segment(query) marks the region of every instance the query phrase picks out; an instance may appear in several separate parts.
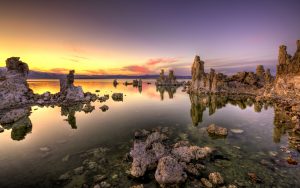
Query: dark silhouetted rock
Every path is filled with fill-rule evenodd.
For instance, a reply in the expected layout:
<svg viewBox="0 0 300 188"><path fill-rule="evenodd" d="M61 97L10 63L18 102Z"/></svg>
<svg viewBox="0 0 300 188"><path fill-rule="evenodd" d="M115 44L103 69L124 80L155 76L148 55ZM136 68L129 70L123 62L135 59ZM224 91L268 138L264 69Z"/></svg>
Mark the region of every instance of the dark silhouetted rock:
<svg viewBox="0 0 300 188"><path fill-rule="evenodd" d="M115 101L123 101L123 93L113 93L112 95L112 99Z"/></svg>
<svg viewBox="0 0 300 188"><path fill-rule="evenodd" d="M104 106L99 107L103 112L107 111L109 108L107 105L102 105Z"/></svg>

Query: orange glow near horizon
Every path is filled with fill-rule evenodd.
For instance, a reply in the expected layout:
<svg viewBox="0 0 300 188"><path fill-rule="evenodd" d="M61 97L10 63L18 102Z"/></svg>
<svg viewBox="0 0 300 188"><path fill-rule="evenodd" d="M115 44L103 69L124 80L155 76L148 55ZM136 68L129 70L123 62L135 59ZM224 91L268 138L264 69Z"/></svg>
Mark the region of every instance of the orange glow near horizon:
<svg viewBox="0 0 300 188"><path fill-rule="evenodd" d="M0 35L0 67L5 67L5 60L10 57L15 56L20 57L22 61L27 63L31 70L55 73L67 73L68 70L75 69L76 73L81 74L122 74L126 75L143 74L144 72L137 70L127 70L121 67L131 66L133 64L142 64L144 60L140 57L128 57L126 54L118 53L118 56L114 56L112 52L90 47L83 50L74 48L63 44L55 44L47 40L36 43L22 39L22 40L4 37L3 39ZM15 44L18 44L16 48Z"/></svg>

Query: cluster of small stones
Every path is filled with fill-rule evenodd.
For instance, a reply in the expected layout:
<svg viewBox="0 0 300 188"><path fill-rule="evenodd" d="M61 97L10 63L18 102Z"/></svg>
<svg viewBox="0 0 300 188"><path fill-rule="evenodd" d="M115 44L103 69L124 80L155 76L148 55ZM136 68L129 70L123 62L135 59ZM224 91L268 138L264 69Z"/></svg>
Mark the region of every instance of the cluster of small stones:
<svg viewBox="0 0 300 188"><path fill-rule="evenodd" d="M66 172L58 177L57 182L58 185L62 186L64 185L68 187L83 187L103 188L116 187L116 185L111 184L118 176L116 175L111 177L104 173L106 170L104 166L110 166L107 156L108 148L98 147L100 148L95 148L82 153L79 158L83 159L82 164L72 170ZM67 162L70 156L68 155L61 160ZM88 181L88 179L92 179L92 181ZM91 174L95 174L91 177L90 176Z"/></svg>
<svg viewBox="0 0 300 188"><path fill-rule="evenodd" d="M135 139L130 154L132 160L130 172L131 176L135 178L141 178L148 173L154 172L154 177L157 183L162 187L169 187L187 184L197 187L226 187L224 179L219 172L211 172L206 178L203 172L206 168L203 164L210 159L210 157L214 151L214 149L207 147L201 147L192 145L187 141L180 141L172 145L168 137L171 131L166 127L163 128L157 128L151 131L141 130L135 132ZM234 185L230 185L227 187L237 187Z"/></svg>

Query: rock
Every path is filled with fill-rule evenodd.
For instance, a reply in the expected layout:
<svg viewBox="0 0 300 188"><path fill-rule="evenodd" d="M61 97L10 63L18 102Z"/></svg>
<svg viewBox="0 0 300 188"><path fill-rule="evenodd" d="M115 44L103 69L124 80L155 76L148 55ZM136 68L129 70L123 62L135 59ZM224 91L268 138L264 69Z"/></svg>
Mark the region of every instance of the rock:
<svg viewBox="0 0 300 188"><path fill-rule="evenodd" d="M256 75L261 79L264 77L265 73L265 71L263 65L258 65L256 69Z"/></svg>
<svg viewBox="0 0 300 188"><path fill-rule="evenodd" d="M134 136L136 137L134 138L139 138L144 137L150 134L150 131L148 131L144 129L136 131L135 130Z"/></svg>
<svg viewBox="0 0 300 188"><path fill-rule="evenodd" d="M219 172L214 172L209 174L209 178L210 182L211 182L216 185L219 185L224 183L224 179L223 178Z"/></svg>
<svg viewBox="0 0 300 188"><path fill-rule="evenodd" d="M108 178L104 175L98 174L100 175L97 175L93 177L94 183L99 183Z"/></svg>
<svg viewBox="0 0 300 188"><path fill-rule="evenodd" d="M0 133L4 132L4 128L2 127L0 127Z"/></svg>
<svg viewBox="0 0 300 188"><path fill-rule="evenodd" d="M62 160L62 162L67 162L69 160L70 156L71 155L66 155Z"/></svg>
<svg viewBox="0 0 300 188"><path fill-rule="evenodd" d="M79 175L83 174L84 168L85 167L81 166L79 167L74 169L74 173L75 175Z"/></svg>
<svg viewBox="0 0 300 188"><path fill-rule="evenodd" d="M134 185L129 188L144 188L143 184L139 184L141 185Z"/></svg>
<svg viewBox="0 0 300 188"><path fill-rule="evenodd" d="M98 164L96 163L97 162L91 161L87 163L87 167L88 169L93 170L97 169Z"/></svg>
<svg viewBox="0 0 300 188"><path fill-rule="evenodd" d="M173 148L172 152L171 152L174 156L175 157L179 160L185 162L189 162L192 160L201 160L207 158L213 151L214 150L208 147L203 147L203 148L196 146L188 146L190 147L184 146L182 146L180 147Z"/></svg>
<svg viewBox="0 0 300 188"><path fill-rule="evenodd" d="M107 111L109 108L107 105L102 105L104 106L99 107L103 112Z"/></svg>
<svg viewBox="0 0 300 188"><path fill-rule="evenodd" d="M157 159L161 158L167 154L167 152L164 145L158 142L159 143L153 143L152 145L152 149L154 152Z"/></svg>
<svg viewBox="0 0 300 188"><path fill-rule="evenodd" d="M85 98L83 91L81 86L74 86L74 75L75 71L74 70L70 70L69 74L68 74L66 79L60 79L60 94L64 101L69 102L76 102L83 101Z"/></svg>
<svg viewBox="0 0 300 188"><path fill-rule="evenodd" d="M48 147L40 147L39 150L43 152L49 152L50 150L50 148Z"/></svg>
<svg viewBox="0 0 300 188"><path fill-rule="evenodd" d="M182 147L177 147L172 150L172 154L179 160L185 162L190 162L193 158L194 160L195 156L190 148L191 147L185 146L180 146Z"/></svg>
<svg viewBox="0 0 300 188"><path fill-rule="evenodd" d="M293 57L287 53L287 47L283 45L282 44L279 48L278 62L276 72L276 77L274 87L272 90L276 95L284 98L295 99L295 98L299 99L300 97L299 93L300 89L300 82L299 78L300 70L300 51L298 47L297 49L294 56ZM298 46L299 41L298 39L297 44Z"/></svg>
<svg viewBox="0 0 300 188"><path fill-rule="evenodd" d="M201 178L201 181L203 185L207 188L212 188L213 186L211 182L205 178Z"/></svg>
<svg viewBox="0 0 300 188"><path fill-rule="evenodd" d="M195 165L191 164L188 164L184 166L185 171L189 174L195 176L199 176L200 174L198 169Z"/></svg>
<svg viewBox="0 0 300 188"><path fill-rule="evenodd" d="M244 132L244 130L240 129L230 129L230 131L236 134L240 134Z"/></svg>
<svg viewBox="0 0 300 188"><path fill-rule="evenodd" d="M195 160L199 160L207 158L213 151L213 149L209 147L204 147L194 146L190 146L190 149L194 155L195 159Z"/></svg>
<svg viewBox="0 0 300 188"><path fill-rule="evenodd" d="M113 93L112 95L112 99L115 101L123 101L123 93Z"/></svg>
<svg viewBox="0 0 300 188"><path fill-rule="evenodd" d="M86 113L91 113L94 109L95 111L95 106L92 106L91 103L89 103L85 104L86 105L82 108L82 112L83 111Z"/></svg>
<svg viewBox="0 0 300 188"><path fill-rule="evenodd" d="M60 181L65 182L63 181L68 181L72 179L72 177L70 173L71 172L67 172L67 173L61 175L58 179Z"/></svg>
<svg viewBox="0 0 300 188"><path fill-rule="evenodd" d="M112 186L108 183L104 181L100 183L100 187L103 188L108 188Z"/></svg>
<svg viewBox="0 0 300 188"><path fill-rule="evenodd" d="M212 124L207 127L207 132L210 134L218 136L227 136L228 132L229 131L225 128L214 125L216 124Z"/></svg>
<svg viewBox="0 0 300 188"><path fill-rule="evenodd" d="M177 81L175 76L174 75L174 71L172 70L169 71L169 74L167 78L164 74L164 70L162 69L159 77L156 81L156 83L155 81L156 86L179 86L183 84Z"/></svg>
<svg viewBox="0 0 300 188"><path fill-rule="evenodd" d="M140 177L144 175L147 170L154 166L157 161L157 159L154 152L147 150L146 143L142 142L135 141L133 147L133 148L130 152L130 154L133 159L133 161L131 165L131 169L130 172L132 176L136 177Z"/></svg>
<svg viewBox="0 0 300 188"><path fill-rule="evenodd" d="M190 146L190 143L188 141L184 140L185 141L180 141L174 144L174 148L176 148L184 146Z"/></svg>
<svg viewBox="0 0 300 188"><path fill-rule="evenodd" d="M30 115L31 108L20 108L18 109L14 109L7 111L3 114L0 114L0 124L8 124L13 123L21 119L22 118Z"/></svg>
<svg viewBox="0 0 300 188"><path fill-rule="evenodd" d="M105 95L101 97L99 97L99 100L101 103L107 101L109 99L109 95Z"/></svg>
<svg viewBox="0 0 300 188"><path fill-rule="evenodd" d="M118 83L116 79L113 81L113 85L116 86L118 85Z"/></svg>
<svg viewBox="0 0 300 188"><path fill-rule="evenodd" d="M298 163L297 161L290 156L286 159L286 160L288 164L295 165L299 164Z"/></svg>
<svg viewBox="0 0 300 188"><path fill-rule="evenodd" d="M148 147L154 143L155 142L159 142L163 141L167 139L167 136L166 135L159 132L154 132L150 134L147 138L145 142L146 146L147 147Z"/></svg>
<svg viewBox="0 0 300 188"><path fill-rule="evenodd" d="M8 109L14 107L19 106L30 103L30 99L33 95L33 94L32 90L28 87L27 81L27 77L29 69L27 64L21 61L19 57L11 57L6 60L6 69L1 69L0 74L0 109Z"/></svg>
<svg viewBox="0 0 300 188"><path fill-rule="evenodd" d="M257 94L261 94L265 91L263 89L267 82L267 79L269 85L272 80L272 76L269 71L267 76L262 65L258 65L256 73L250 72L239 72L231 76L228 76L221 73L216 73L215 69L211 69L209 73L205 73L204 68L204 61L200 60L200 56L196 55L192 67L192 80L191 84L189 88L189 92L196 93L232 93L232 94L236 93L251 94L249 95Z"/></svg>
<svg viewBox="0 0 300 188"><path fill-rule="evenodd" d="M253 183L262 183L262 180L254 173L248 173L248 176Z"/></svg>
<svg viewBox="0 0 300 188"><path fill-rule="evenodd" d="M101 91L99 90L95 90L96 93L97 91L97 93Z"/></svg>
<svg viewBox="0 0 300 188"><path fill-rule="evenodd" d="M229 186L228 184L228 188L239 188L235 185L230 184Z"/></svg>
<svg viewBox="0 0 300 188"><path fill-rule="evenodd" d="M183 167L178 163L178 161L170 156L168 156L160 159L155 173L155 177L156 181L160 184L177 184L185 181L187 177L186 173L183 171Z"/></svg>

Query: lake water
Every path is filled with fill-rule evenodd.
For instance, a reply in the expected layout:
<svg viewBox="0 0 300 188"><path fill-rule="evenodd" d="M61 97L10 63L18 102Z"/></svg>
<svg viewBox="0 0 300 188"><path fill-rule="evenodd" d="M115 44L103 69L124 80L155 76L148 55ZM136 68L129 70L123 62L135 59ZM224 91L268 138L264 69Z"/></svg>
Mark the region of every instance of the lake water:
<svg viewBox="0 0 300 188"><path fill-rule="evenodd" d="M300 162L299 153L289 145L288 137L292 134L275 115L272 105L262 105L254 103L250 100L231 100L213 96L190 96L180 88L176 89L157 88L150 79L151 84L143 83L142 91L134 87L120 84L114 88L112 84L112 80L76 80L74 85L81 85L84 91L94 92L99 89L99 95L110 94L117 92L125 93L123 102L116 102L110 99L102 104L98 101L91 103L96 109L89 114L82 111L82 105L67 107L43 107L33 106L31 115L25 120L32 123L32 127L20 133L8 127L0 136L0 187L81 187L83 182L90 184L94 175L103 174L107 176L107 182L116 187L128 187L140 183L130 178L126 173L129 167L128 162L124 162L124 157L130 151L135 130L142 129L150 129L158 127L168 127L174 131L177 140L188 140L195 145L204 146L210 146L216 148L222 157L211 162L207 167L207 171L219 171L227 183L233 183L247 187L300 187L300 169L298 165L291 165L286 162L286 158L291 156ZM104 161L97 162L97 169L87 171L84 175L73 176L73 180L68 184L58 184L57 179L63 174L81 166L88 157L89 150L94 153L98 151ZM31 80L28 85L37 93L49 92L59 92L59 82L55 80ZM212 123L232 130L226 138L213 138L208 135L205 128ZM246 173L255 173L263 181L259 184L253 184ZM158 187L152 180L143 181L145 187ZM98 108L104 104L108 105L110 110L103 112ZM122 83L126 80L118 80Z"/></svg>

